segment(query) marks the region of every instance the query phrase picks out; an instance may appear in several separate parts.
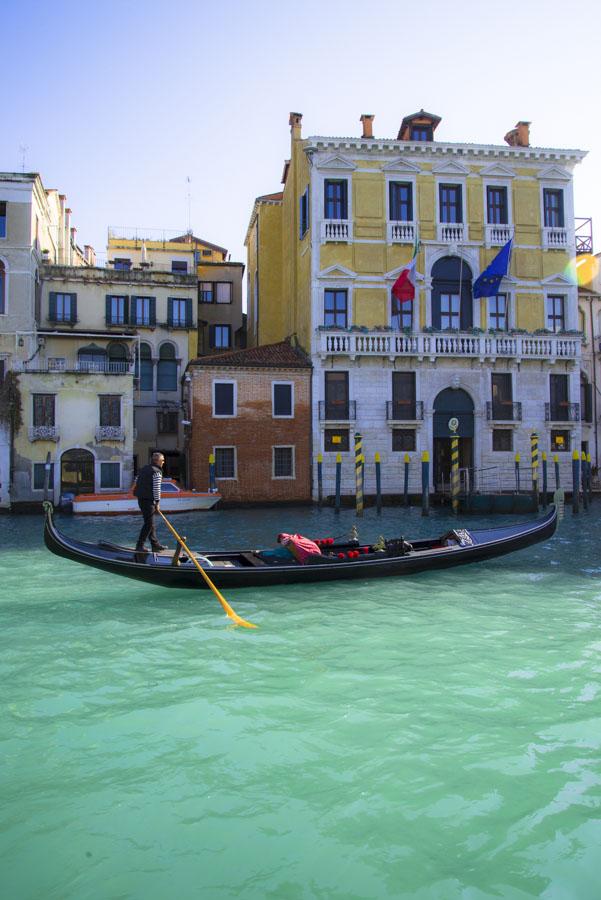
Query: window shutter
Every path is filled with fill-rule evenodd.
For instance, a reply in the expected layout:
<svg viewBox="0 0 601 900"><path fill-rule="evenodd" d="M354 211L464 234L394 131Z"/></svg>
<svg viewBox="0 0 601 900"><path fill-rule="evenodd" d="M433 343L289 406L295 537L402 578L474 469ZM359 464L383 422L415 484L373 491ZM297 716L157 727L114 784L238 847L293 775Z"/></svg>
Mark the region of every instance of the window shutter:
<svg viewBox="0 0 601 900"><path fill-rule="evenodd" d="M49 320L54 322L56 319L56 292L49 292Z"/></svg>
<svg viewBox="0 0 601 900"><path fill-rule="evenodd" d="M131 298L130 313L129 322L132 326L138 324L137 317L137 299L135 296Z"/></svg>
<svg viewBox="0 0 601 900"><path fill-rule="evenodd" d="M151 326L156 326L156 300L153 296L149 300L149 321Z"/></svg>
<svg viewBox="0 0 601 900"><path fill-rule="evenodd" d="M193 319L192 300L190 299L186 299L186 327L191 328L193 323Z"/></svg>
<svg viewBox="0 0 601 900"><path fill-rule="evenodd" d="M209 346L211 349L215 347L215 325L210 325L209 328Z"/></svg>
<svg viewBox="0 0 601 900"><path fill-rule="evenodd" d="M341 219L348 219L348 183L346 179L344 179L341 184Z"/></svg>
<svg viewBox="0 0 601 900"><path fill-rule="evenodd" d="M129 309L129 297L125 295L124 300L124 324L128 324L129 320L129 315L128 317Z"/></svg>
<svg viewBox="0 0 601 900"><path fill-rule="evenodd" d="M105 308L106 314L106 324L111 324L111 295L106 295L106 310Z"/></svg>
<svg viewBox="0 0 601 900"><path fill-rule="evenodd" d="M168 298L168 314L167 321L168 325L172 326L173 324L173 298Z"/></svg>
<svg viewBox="0 0 601 900"><path fill-rule="evenodd" d="M71 294L71 315L70 319L71 323L77 323L77 294Z"/></svg>

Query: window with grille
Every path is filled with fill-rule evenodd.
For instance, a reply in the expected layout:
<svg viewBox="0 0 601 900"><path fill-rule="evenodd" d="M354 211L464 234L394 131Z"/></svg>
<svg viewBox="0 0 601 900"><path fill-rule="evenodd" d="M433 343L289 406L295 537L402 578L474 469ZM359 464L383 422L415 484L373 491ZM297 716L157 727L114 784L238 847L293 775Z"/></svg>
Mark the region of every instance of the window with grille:
<svg viewBox="0 0 601 900"><path fill-rule="evenodd" d="M33 490L42 490L45 488L46 472L46 463L34 463L33 468ZM51 491L54 486L54 463L50 463L50 469L48 479L48 486Z"/></svg>
<svg viewBox="0 0 601 900"><path fill-rule="evenodd" d="M121 397L116 395L103 395L99 397L99 426L106 426L120 427L121 423Z"/></svg>
<svg viewBox="0 0 601 900"><path fill-rule="evenodd" d="M119 489L121 485L120 474L120 464L116 462L100 462L100 487L103 489Z"/></svg>
<svg viewBox="0 0 601 900"><path fill-rule="evenodd" d="M51 427L55 426L55 395L51 394L33 394L33 427Z"/></svg>
<svg viewBox="0 0 601 900"><path fill-rule="evenodd" d="M513 431L509 429L493 429L492 434L492 450L496 452L503 452L512 451L513 447Z"/></svg>
<svg viewBox="0 0 601 900"><path fill-rule="evenodd" d="M411 429L402 429L396 428L392 430L392 452L410 452L415 451L416 445L415 430Z"/></svg>
<svg viewBox="0 0 601 900"><path fill-rule="evenodd" d="M157 411L157 431L161 434L176 434L178 431L178 415L177 411Z"/></svg>
<svg viewBox="0 0 601 900"><path fill-rule="evenodd" d="M290 446L275 446L273 449L273 478L294 478L294 447Z"/></svg>
<svg viewBox="0 0 601 900"><path fill-rule="evenodd" d="M236 479L236 447L214 447L215 457L215 477L218 479Z"/></svg>

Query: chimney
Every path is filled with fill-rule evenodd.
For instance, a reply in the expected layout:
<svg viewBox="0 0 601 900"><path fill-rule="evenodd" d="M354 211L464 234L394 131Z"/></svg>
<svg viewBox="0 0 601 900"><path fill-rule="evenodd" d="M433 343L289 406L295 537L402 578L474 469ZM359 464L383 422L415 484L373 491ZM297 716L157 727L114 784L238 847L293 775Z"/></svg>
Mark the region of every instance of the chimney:
<svg viewBox="0 0 601 900"><path fill-rule="evenodd" d="M96 267L96 256L94 248L90 245L84 245L84 257L88 265L92 267Z"/></svg>
<svg viewBox="0 0 601 900"><path fill-rule="evenodd" d="M373 121L375 117L373 114L363 114L360 116L360 120L363 126L363 131L362 138L373 139Z"/></svg>
<svg viewBox="0 0 601 900"><path fill-rule="evenodd" d="M505 142L514 147L526 147L530 146L530 139L529 130L530 122L523 121L519 121L514 128L507 133L504 138Z"/></svg>
<svg viewBox="0 0 601 900"><path fill-rule="evenodd" d="M77 228L75 227L71 227L70 230L70 237L72 246L76 246L76 236Z"/></svg>
<svg viewBox="0 0 601 900"><path fill-rule="evenodd" d="M289 123L291 130L291 134L293 139L301 139L302 113L291 112L289 116Z"/></svg>

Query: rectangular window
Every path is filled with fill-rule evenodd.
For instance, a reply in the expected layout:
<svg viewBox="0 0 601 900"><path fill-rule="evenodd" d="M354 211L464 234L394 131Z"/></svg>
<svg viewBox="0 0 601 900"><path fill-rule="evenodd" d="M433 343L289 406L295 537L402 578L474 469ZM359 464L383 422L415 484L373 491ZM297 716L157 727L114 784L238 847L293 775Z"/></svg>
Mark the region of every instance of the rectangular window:
<svg viewBox="0 0 601 900"><path fill-rule="evenodd" d="M348 304L348 294L346 290L325 289L324 294L324 326L329 327L347 327Z"/></svg>
<svg viewBox="0 0 601 900"><path fill-rule="evenodd" d="M349 429L326 429L324 433L324 452L348 452L350 446L349 433Z"/></svg>
<svg viewBox="0 0 601 900"><path fill-rule="evenodd" d="M508 319L507 294L499 294L488 298L489 318L489 327L496 330L505 331L508 329Z"/></svg>
<svg viewBox="0 0 601 900"><path fill-rule="evenodd" d="M439 189L440 223L451 224L462 223L463 219L462 208L462 190L460 185L450 185L440 184Z"/></svg>
<svg viewBox="0 0 601 900"><path fill-rule="evenodd" d="M216 284L216 302L223 304L231 304L232 300L232 282L220 282Z"/></svg>
<svg viewBox="0 0 601 900"><path fill-rule="evenodd" d="M0 238L6 238L7 228L6 230L7 214L7 206L6 202L2 201L0 203Z"/></svg>
<svg viewBox="0 0 601 900"><path fill-rule="evenodd" d="M396 221L409 222L413 221L412 190L412 183L391 182L389 186L389 213L391 221Z"/></svg>
<svg viewBox="0 0 601 900"><path fill-rule="evenodd" d="M199 303L214 303L214 287L212 282L199 282Z"/></svg>
<svg viewBox="0 0 601 900"><path fill-rule="evenodd" d="M179 260L172 260L171 265L171 269L172 273L177 274L188 274L188 262Z"/></svg>
<svg viewBox="0 0 601 900"><path fill-rule="evenodd" d="M294 447L290 446L273 446L273 478L286 478L290 479L295 477L294 464Z"/></svg>
<svg viewBox="0 0 601 900"><path fill-rule="evenodd" d="M498 420L513 420L513 409L512 376L510 373L493 373L491 382L492 398L492 409L493 419Z"/></svg>
<svg viewBox="0 0 601 900"><path fill-rule="evenodd" d="M507 187L488 186L486 190L487 202L487 220L488 224L508 224L508 214L507 191Z"/></svg>
<svg viewBox="0 0 601 900"><path fill-rule="evenodd" d="M157 411L157 431L161 434L177 434L178 430L178 413L175 411Z"/></svg>
<svg viewBox="0 0 601 900"><path fill-rule="evenodd" d="M169 298L169 311L170 311L168 323L170 327L185 327L188 325L187 312L187 302L185 299Z"/></svg>
<svg viewBox="0 0 601 900"><path fill-rule="evenodd" d="M402 302L395 296L391 294L391 324L392 328L398 330L411 329L413 324L413 301L410 300Z"/></svg>
<svg viewBox="0 0 601 900"><path fill-rule="evenodd" d="M544 227L555 227L564 228L564 223L563 189L553 189L543 188L543 195Z"/></svg>
<svg viewBox="0 0 601 900"><path fill-rule="evenodd" d="M51 394L33 394L33 427L51 427L55 426L55 395Z"/></svg>
<svg viewBox="0 0 601 900"><path fill-rule="evenodd" d="M218 479L236 479L236 447L214 447L215 459L215 477Z"/></svg>
<svg viewBox="0 0 601 900"><path fill-rule="evenodd" d="M205 257L211 257L212 253L213 252L209 249L203 249L202 252L202 256Z"/></svg>
<svg viewBox="0 0 601 900"><path fill-rule="evenodd" d="M399 420L412 420L416 418L416 381L414 372L392 372L392 418Z"/></svg>
<svg viewBox="0 0 601 900"><path fill-rule="evenodd" d="M127 258L114 258L114 270L119 271L130 271L132 266L131 259Z"/></svg>
<svg viewBox="0 0 601 900"><path fill-rule="evenodd" d="M100 489L119 489L121 486L121 482L120 463L116 462L100 462Z"/></svg>
<svg viewBox="0 0 601 900"><path fill-rule="evenodd" d="M55 322L72 323L76 321L76 294L70 293L59 293L51 292L49 296L49 320Z"/></svg>
<svg viewBox="0 0 601 900"><path fill-rule="evenodd" d="M413 141L433 141L433 130L431 125L412 125L410 132L410 139Z"/></svg>
<svg viewBox="0 0 601 900"><path fill-rule="evenodd" d="M570 432L567 430L551 430L551 452L570 452Z"/></svg>
<svg viewBox="0 0 601 900"><path fill-rule="evenodd" d="M396 428L392 430L392 452L410 452L415 451L416 445L415 429L404 429Z"/></svg>
<svg viewBox="0 0 601 900"><path fill-rule="evenodd" d="M348 184L346 180L333 180L327 179L324 184L324 218L332 220L344 220L348 218Z"/></svg>
<svg viewBox="0 0 601 900"><path fill-rule="evenodd" d="M155 298L149 297L133 297L131 303L131 323L143 327L149 327L156 324L155 311Z"/></svg>
<svg viewBox="0 0 601 900"><path fill-rule="evenodd" d="M570 414L569 403L569 391L568 376L561 374L550 374L550 421L569 421Z"/></svg>
<svg viewBox="0 0 601 900"><path fill-rule="evenodd" d="M209 331L209 343L211 349L229 349L231 345L231 325L211 325Z"/></svg>
<svg viewBox="0 0 601 900"><path fill-rule="evenodd" d="M551 295L546 298L546 326L549 331L558 332L565 330L565 298L560 295Z"/></svg>
<svg viewBox="0 0 601 900"><path fill-rule="evenodd" d="M46 467L45 463L34 463L33 468L33 490L43 490L46 482ZM48 479L48 484L49 490L53 490L54 484L54 463L50 463L50 469Z"/></svg>
<svg viewBox="0 0 601 900"><path fill-rule="evenodd" d="M99 426L106 426L121 427L121 397L117 395L101 395L99 398Z"/></svg>
<svg viewBox="0 0 601 900"><path fill-rule="evenodd" d="M308 185L300 200L299 223L299 236L301 240L309 229L309 188Z"/></svg>
<svg viewBox="0 0 601 900"><path fill-rule="evenodd" d="M325 416L326 420L348 420L349 416L349 379L348 372L338 371L332 372L325 372Z"/></svg>
<svg viewBox="0 0 601 900"><path fill-rule="evenodd" d="M293 385L290 383L284 383L272 382L272 413L273 417L293 418Z"/></svg>
<svg viewBox="0 0 601 900"><path fill-rule="evenodd" d="M457 294L440 294L440 307L441 329L459 329L460 325L460 296Z"/></svg>
<svg viewBox="0 0 601 900"><path fill-rule="evenodd" d="M492 450L496 452L505 452L512 451L513 447L513 431L510 429L493 429L492 434Z"/></svg>
<svg viewBox="0 0 601 900"><path fill-rule="evenodd" d="M213 416L218 417L233 417L235 414L235 386L233 382L215 382L213 386Z"/></svg>
<svg viewBox="0 0 601 900"><path fill-rule="evenodd" d="M127 298L124 296L118 296L112 295L107 297L106 312L106 322L110 325L122 325L127 324L128 319L127 314Z"/></svg>

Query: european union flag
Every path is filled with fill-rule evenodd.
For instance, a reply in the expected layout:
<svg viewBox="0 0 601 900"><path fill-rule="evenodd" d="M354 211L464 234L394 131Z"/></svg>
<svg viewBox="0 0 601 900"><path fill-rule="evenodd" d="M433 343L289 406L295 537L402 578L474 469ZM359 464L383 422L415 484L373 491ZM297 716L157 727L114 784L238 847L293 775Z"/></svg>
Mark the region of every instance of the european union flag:
<svg viewBox="0 0 601 900"><path fill-rule="evenodd" d="M502 279L508 274L512 247L512 238L503 247L488 266L475 281L473 287L473 298L495 296L498 292L499 286Z"/></svg>

